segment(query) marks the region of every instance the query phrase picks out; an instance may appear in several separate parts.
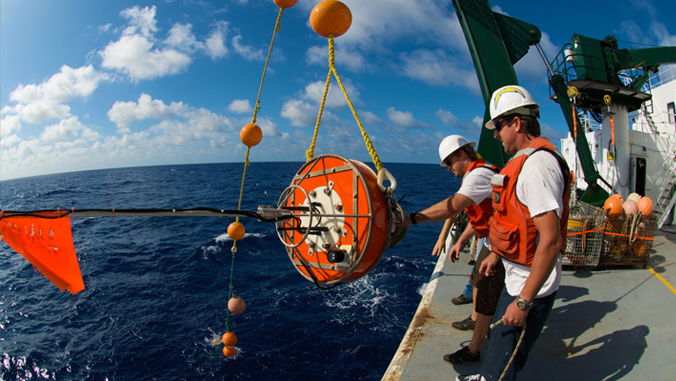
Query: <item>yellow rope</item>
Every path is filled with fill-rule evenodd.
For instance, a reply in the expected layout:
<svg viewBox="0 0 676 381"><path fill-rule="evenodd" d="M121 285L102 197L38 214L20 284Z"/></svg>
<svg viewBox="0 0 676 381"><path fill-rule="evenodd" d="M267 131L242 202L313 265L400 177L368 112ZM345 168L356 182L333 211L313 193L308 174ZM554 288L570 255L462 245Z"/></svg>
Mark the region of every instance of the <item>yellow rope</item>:
<svg viewBox="0 0 676 381"><path fill-rule="evenodd" d="M310 147L306 153L306 161L310 161L314 156L314 150L318 133L320 123L327 96L331 78L332 71L329 70L321 103L317 119L313 137L312 142Z"/></svg>
<svg viewBox="0 0 676 381"><path fill-rule="evenodd" d="M332 72L335 77L358 125L361 133L373 162L379 173L383 166L380 160L359 118L346 90L338 74L334 64L335 58L333 37L331 34L328 41L329 43L329 64L330 68L321 104L311 148L307 152L308 162L312 157L317 133L323 111L324 104L328 93L330 79Z"/></svg>
<svg viewBox="0 0 676 381"><path fill-rule="evenodd" d="M280 10L277 18L275 27L269 49L265 64L257 99L255 106L252 120L252 124L255 124L256 120L257 112L260 106L260 98L263 86L263 84L268 64L271 54L272 49L277 31L281 30L280 26L280 22L281 18L284 8L280 8Z"/></svg>

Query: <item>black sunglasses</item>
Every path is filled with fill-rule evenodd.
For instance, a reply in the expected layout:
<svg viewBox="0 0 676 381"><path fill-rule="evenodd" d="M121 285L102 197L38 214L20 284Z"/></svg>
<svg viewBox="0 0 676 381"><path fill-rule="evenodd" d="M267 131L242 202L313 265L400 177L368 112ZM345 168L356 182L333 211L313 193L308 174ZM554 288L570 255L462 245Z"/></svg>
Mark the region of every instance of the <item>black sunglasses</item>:
<svg viewBox="0 0 676 381"><path fill-rule="evenodd" d="M503 122L511 119L512 120L516 117L514 116L509 116L500 119L494 122L494 126L498 133L500 133L502 128L504 128L505 125L506 127L509 123L502 125Z"/></svg>

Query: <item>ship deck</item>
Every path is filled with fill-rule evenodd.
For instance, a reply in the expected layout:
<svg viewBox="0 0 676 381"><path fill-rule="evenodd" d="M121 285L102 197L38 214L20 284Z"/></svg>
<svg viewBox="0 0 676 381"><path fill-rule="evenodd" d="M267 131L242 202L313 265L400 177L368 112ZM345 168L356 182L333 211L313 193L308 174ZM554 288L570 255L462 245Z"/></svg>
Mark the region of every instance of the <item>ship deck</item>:
<svg viewBox="0 0 676 381"><path fill-rule="evenodd" d="M565 267L556 301L548 322L518 378L522 380L640 380L676 380L676 374L676 273L676 226L668 226L656 232L648 268L639 267L576 271ZM450 300L461 293L466 284L471 267L467 265L466 255L454 264L443 254L438 261L424 295L407 332L382 380L454 380L457 374L473 374L479 372L481 364L452 365L443 360L443 354L454 352L470 342L472 331L460 331L452 328L451 323L466 318L472 311L472 304L456 306ZM488 344L487 338L482 345L482 355Z"/></svg>

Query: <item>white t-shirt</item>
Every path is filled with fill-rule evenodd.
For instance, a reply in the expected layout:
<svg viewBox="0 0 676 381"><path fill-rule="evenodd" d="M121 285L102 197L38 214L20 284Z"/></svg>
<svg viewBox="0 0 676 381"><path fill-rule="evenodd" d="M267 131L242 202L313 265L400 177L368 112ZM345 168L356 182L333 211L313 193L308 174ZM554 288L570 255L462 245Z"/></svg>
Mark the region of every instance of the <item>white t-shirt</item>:
<svg viewBox="0 0 676 381"><path fill-rule="evenodd" d="M478 167L466 174L462 181L462 184L457 193L462 194L469 198L476 206L486 199L491 199L492 193L491 179L495 172L488 168L484 167ZM487 236L482 243L488 248L486 249L491 250L491 246ZM480 244L478 248L482 247Z"/></svg>
<svg viewBox="0 0 676 381"><path fill-rule="evenodd" d="M518 177L516 193L519 201L528 208L532 217L555 209L559 218L563 210L562 196L565 184L558 161L551 153L544 151L538 151L530 156L526 161ZM520 294L530 274L530 268L510 261L503 258L503 264L505 268L505 285L509 294L515 296ZM541 288L536 297L543 297L549 295L558 290L561 279L562 263L559 255L555 266L547 280ZM536 242L540 240L538 235Z"/></svg>
<svg viewBox="0 0 676 381"><path fill-rule="evenodd" d="M474 204L478 205L486 198L490 199L492 194L491 178L496 173L485 167L479 167L466 174L466 175L462 180L462 184L460 188L457 192L458 194L462 194L471 199Z"/></svg>

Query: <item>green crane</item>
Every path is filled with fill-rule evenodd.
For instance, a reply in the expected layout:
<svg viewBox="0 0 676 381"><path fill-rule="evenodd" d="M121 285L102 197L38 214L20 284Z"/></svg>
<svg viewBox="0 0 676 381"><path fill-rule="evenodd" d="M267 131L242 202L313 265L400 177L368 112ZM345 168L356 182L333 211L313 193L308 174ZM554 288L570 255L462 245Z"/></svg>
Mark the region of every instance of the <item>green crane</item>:
<svg viewBox="0 0 676 381"><path fill-rule="evenodd" d="M549 83L553 93L553 98L560 105L572 136L577 136L576 142L577 154L588 186L582 200L599 205L610 195L596 183L600 180L613 189L599 174L592 157L583 127L568 95L568 87L573 86L580 90L575 102L583 109L597 109L604 106L604 96L611 95L614 103L627 106L630 111L640 108L642 103L650 99L650 95L640 91L652 72L657 72L661 63L676 62L676 47L664 47L641 49L619 49L615 38L610 36L601 41L580 35L573 34L570 52L562 50L558 65L549 62L538 45L542 34L536 26L492 11L487 0L452 0L470 50L479 81L485 105L488 106L493 91L505 85L519 84L512 66L526 54L532 44L538 48L549 70ZM499 142L493 138L493 132L483 126L491 119L486 106L478 150L485 159L502 166L508 159ZM572 60L572 65L564 64Z"/></svg>

